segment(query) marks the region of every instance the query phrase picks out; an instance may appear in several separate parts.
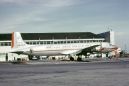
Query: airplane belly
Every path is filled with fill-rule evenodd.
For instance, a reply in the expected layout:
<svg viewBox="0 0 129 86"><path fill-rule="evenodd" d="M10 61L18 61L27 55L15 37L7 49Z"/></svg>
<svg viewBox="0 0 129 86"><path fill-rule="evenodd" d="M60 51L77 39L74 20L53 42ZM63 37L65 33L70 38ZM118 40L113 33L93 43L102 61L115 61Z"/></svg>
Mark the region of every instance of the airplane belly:
<svg viewBox="0 0 129 86"><path fill-rule="evenodd" d="M44 56L57 55L61 55L61 51L34 51L30 54L35 55L39 55L37 56L41 55L39 56Z"/></svg>

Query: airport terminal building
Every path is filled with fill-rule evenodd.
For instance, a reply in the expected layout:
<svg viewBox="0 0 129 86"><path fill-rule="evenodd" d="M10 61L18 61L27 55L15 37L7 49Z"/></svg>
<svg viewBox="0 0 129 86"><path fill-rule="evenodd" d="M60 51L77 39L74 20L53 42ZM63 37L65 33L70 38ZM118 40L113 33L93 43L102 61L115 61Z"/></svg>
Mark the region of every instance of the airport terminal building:
<svg viewBox="0 0 129 86"><path fill-rule="evenodd" d="M50 33L21 33L21 35L23 39L27 44L32 45L47 45L58 44L56 45L62 44L66 44L81 43L79 44L83 43L87 43L102 44L103 46L107 46L108 44L108 47L111 43L111 45L115 45L114 35L114 31L106 31L108 32L104 32L99 34L95 34L91 32L66 32ZM27 59L29 57L26 55L20 55L20 56L16 54L12 53L8 53L7 51L11 50L11 39L12 33L1 33L0 36L0 61L11 61L16 59L20 57L21 59L22 57ZM102 57L106 57L104 54Z"/></svg>

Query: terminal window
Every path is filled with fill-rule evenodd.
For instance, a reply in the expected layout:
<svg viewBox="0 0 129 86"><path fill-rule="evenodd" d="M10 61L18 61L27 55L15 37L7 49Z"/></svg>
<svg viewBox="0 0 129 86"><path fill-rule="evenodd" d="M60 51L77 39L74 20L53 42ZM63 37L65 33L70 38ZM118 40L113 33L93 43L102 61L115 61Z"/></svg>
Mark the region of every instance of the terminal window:
<svg viewBox="0 0 129 86"><path fill-rule="evenodd" d="M0 46L11 46L11 42L2 42L1 41Z"/></svg>

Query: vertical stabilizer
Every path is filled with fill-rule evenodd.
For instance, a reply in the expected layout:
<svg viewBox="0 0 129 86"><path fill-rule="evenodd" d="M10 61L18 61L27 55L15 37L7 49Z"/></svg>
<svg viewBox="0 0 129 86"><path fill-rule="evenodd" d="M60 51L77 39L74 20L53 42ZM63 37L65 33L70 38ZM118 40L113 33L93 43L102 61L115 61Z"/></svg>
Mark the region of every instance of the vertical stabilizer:
<svg viewBox="0 0 129 86"><path fill-rule="evenodd" d="M18 32L13 32L12 35L12 41L11 46L12 48L16 48L23 47L27 45L23 40L20 33Z"/></svg>

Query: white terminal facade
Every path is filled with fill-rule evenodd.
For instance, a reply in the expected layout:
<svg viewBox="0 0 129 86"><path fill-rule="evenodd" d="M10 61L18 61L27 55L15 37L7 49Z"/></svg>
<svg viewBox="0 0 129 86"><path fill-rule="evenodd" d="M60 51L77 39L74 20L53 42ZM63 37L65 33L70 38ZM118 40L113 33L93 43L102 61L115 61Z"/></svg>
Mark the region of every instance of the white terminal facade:
<svg viewBox="0 0 129 86"><path fill-rule="evenodd" d="M83 44L92 45L101 45L102 47L106 47L111 45L115 45L114 31L108 31L103 33L97 34L96 34L89 32L68 32L64 33L66 32L60 33L21 33L22 36L24 41L28 44L33 45L50 45L54 44L61 45L65 46L65 44L71 44L69 45L79 44L75 46L78 47L81 43L82 47L84 47ZM11 33L4 33L2 34L1 32L0 37L0 61L12 61L17 59L18 58L23 58L28 59L28 55L18 55L14 53L8 53L7 51L11 50ZM91 54L87 57L89 58L93 58L99 55L94 54ZM56 57L56 59L59 58L64 58L64 56L49 56L52 57ZM101 55L102 58L106 57L106 54L104 53L102 54ZM111 53L109 53L107 54L113 55L112 51ZM41 57L43 57L42 55Z"/></svg>

